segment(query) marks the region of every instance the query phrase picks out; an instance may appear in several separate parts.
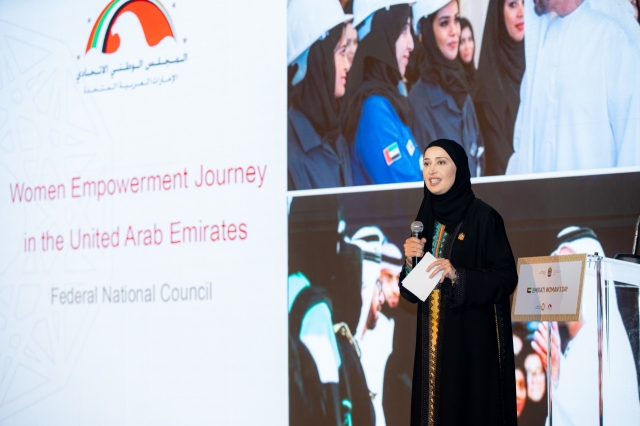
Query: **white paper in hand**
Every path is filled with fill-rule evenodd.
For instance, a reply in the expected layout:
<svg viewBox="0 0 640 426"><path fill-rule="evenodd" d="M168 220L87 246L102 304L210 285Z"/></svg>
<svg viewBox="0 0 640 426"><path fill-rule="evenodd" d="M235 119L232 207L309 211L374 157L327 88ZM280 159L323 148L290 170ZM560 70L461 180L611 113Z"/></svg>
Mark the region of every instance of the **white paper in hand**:
<svg viewBox="0 0 640 426"><path fill-rule="evenodd" d="M430 252L426 252L421 260L405 278L402 282L403 286L417 297L424 302L438 283L442 275L442 271L438 272L433 278L428 278L432 271L426 273L427 267L437 260Z"/></svg>

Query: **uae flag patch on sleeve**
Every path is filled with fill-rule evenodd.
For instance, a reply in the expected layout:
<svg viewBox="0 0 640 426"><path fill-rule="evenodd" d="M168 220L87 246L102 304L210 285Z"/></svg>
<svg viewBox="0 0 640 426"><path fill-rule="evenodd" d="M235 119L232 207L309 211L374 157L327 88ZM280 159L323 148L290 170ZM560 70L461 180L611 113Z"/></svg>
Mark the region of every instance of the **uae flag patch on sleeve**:
<svg viewBox="0 0 640 426"><path fill-rule="evenodd" d="M384 157L387 165L389 166L393 164L393 163L401 158L401 152L400 152L398 144L394 142L383 150Z"/></svg>

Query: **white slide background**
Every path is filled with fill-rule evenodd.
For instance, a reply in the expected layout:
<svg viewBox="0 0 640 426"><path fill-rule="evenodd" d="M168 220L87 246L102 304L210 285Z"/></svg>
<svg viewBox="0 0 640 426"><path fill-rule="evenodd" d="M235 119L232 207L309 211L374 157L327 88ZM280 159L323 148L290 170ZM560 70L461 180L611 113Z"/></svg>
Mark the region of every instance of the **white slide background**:
<svg viewBox="0 0 640 426"><path fill-rule="evenodd" d="M174 1L164 3L176 33L152 48L146 44L139 19L131 12L121 15L111 29L120 35L120 48L115 53L85 52L91 29L109 1L61 2L3 0L0 4L0 424L102 425L123 424L287 424L286 181L286 87L285 72L286 2L252 0L241 2ZM187 170L187 188L72 198L72 178L81 182L181 173ZM246 224L246 239L171 244L170 223L179 221L181 226ZM196 187L201 169L256 168L255 182ZM69 235L81 232L112 232L119 228L119 247L72 249ZM162 302L160 291L164 283L176 288L208 286L213 290L208 300ZM16 185L28 187L65 185L65 198L19 201L11 195ZM156 287L154 302L105 302L103 288L143 289ZM159 245L124 244L129 225L135 230L162 229L164 239ZM52 300L52 290L97 291L96 303L61 304L59 297ZM42 250L42 234L63 237L61 249ZM25 250L25 239L33 237L36 245ZM265 173L261 187L257 169ZM174 62L147 67L162 60ZM86 75L105 69L105 74Z"/></svg>

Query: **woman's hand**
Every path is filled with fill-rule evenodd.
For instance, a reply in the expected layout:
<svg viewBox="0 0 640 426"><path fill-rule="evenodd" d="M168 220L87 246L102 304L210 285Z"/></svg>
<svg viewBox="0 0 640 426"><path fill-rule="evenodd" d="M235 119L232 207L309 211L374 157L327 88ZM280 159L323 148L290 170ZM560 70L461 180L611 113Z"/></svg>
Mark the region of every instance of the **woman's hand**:
<svg viewBox="0 0 640 426"><path fill-rule="evenodd" d="M448 259L438 259L429 266L426 271L428 272L433 270L433 271L428 278L432 278L440 271L444 271L440 279L439 283L443 282L445 278L449 278L450 280L454 281L456 276L456 271Z"/></svg>
<svg viewBox="0 0 640 426"><path fill-rule="evenodd" d="M426 238L419 239L415 237L411 237L405 241L404 248L406 258L410 260L414 257L422 257L424 254L424 245L426 242Z"/></svg>

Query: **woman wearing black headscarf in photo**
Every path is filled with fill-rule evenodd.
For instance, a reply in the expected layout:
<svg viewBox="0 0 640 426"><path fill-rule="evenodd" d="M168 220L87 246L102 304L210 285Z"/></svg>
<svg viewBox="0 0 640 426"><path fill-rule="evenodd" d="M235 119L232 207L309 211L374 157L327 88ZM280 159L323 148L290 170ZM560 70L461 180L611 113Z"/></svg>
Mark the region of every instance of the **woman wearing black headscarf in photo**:
<svg viewBox="0 0 640 426"><path fill-rule="evenodd" d="M517 284L516 266L501 216L491 207L475 197L471 187L467 156L461 146L454 141L441 139L431 143L424 154L424 197L416 219L424 224L423 239L408 238L404 246L406 261L400 282L413 270L411 259L430 251L438 260L426 267L431 276L443 271L440 282L424 303L401 285L401 294L412 303L418 303L416 347L414 362L411 419L411 426L438 425L516 425L516 401L514 377L514 355L510 313L510 297Z"/></svg>
<svg viewBox="0 0 640 426"><path fill-rule="evenodd" d="M515 122L520 102L520 86L525 69L523 0L490 0L488 8L476 81L477 86L474 99L480 125L485 142L486 156L486 175L504 175L510 157L513 152L513 139Z"/></svg>
<svg viewBox="0 0 640 426"><path fill-rule="evenodd" d="M395 4L398 0L389 0L389 5L379 4L381 8L372 12L358 27L359 43L347 84L347 93L342 105L343 133L349 145L355 185L420 181L421 177L420 166L420 153L410 129L412 113L406 94L403 78L413 45L410 25L411 7L407 4ZM354 12L357 17L360 4L358 0L354 1Z"/></svg>
<svg viewBox="0 0 640 426"><path fill-rule="evenodd" d="M463 17L459 18L461 29L459 51L459 59L463 66L468 85L471 89L474 85L476 68L475 67L474 59L475 51L475 38L472 25L469 20Z"/></svg>
<svg viewBox="0 0 640 426"><path fill-rule="evenodd" d="M310 7L308 2L300 0L290 0L288 7L288 18L289 70L289 98L290 106L288 112L288 190L294 190L348 186L353 184L347 145L340 132L339 109L339 98L344 95L347 75L351 65L346 52L345 23L351 19L351 15L345 15L338 1L322 1L315 7ZM326 24L317 40L302 52L295 50L301 41L309 37L310 28L318 29L318 21Z"/></svg>
<svg viewBox="0 0 640 426"><path fill-rule="evenodd" d="M459 8L457 0L418 0L413 7L414 24L419 32L425 54L420 66L420 79L413 87L409 95L409 99L415 114L412 130L422 151L431 141L440 138L449 138L459 141L467 153L472 177L482 176L483 172L483 141L464 68L458 58L460 37Z"/></svg>

